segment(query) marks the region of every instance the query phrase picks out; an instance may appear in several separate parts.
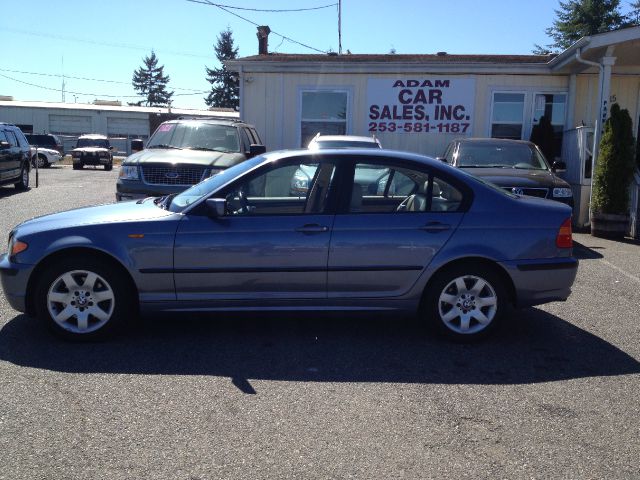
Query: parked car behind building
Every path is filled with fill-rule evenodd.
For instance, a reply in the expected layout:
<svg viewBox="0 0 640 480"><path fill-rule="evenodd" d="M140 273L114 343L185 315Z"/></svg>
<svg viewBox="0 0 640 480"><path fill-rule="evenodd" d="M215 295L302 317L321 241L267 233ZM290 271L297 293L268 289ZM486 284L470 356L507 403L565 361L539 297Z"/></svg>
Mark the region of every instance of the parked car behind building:
<svg viewBox="0 0 640 480"><path fill-rule="evenodd" d="M555 174L566 169L564 162L555 162L551 167L537 145L530 142L518 140L472 138L455 140L450 143L441 159L454 166L465 170L472 174L483 178L514 194L521 195L526 195L555 200L573 206L573 197L570 185L565 181Z"/></svg>
<svg viewBox="0 0 640 480"><path fill-rule="evenodd" d="M18 190L26 190L29 186L30 158L30 150L28 142L21 130L15 125L4 123L0 123L0 185L13 184Z"/></svg>
<svg viewBox="0 0 640 480"><path fill-rule="evenodd" d="M238 120L213 119L181 119L168 121L161 124L148 141L145 149L129 156L122 165L116 187L116 199L120 201L178 193L193 185L230 167L265 152L265 148L256 130L253 126Z"/></svg>

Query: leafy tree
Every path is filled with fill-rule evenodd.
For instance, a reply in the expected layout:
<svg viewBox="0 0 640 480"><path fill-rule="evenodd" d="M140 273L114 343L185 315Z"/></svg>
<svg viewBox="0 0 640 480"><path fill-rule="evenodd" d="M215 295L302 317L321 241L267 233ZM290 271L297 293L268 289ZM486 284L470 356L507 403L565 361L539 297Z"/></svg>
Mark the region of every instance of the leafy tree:
<svg viewBox="0 0 640 480"><path fill-rule="evenodd" d="M553 39L555 43L545 46L535 45L534 53L543 54L565 49L582 37L614 30L629 25L629 19L620 12L620 0L568 0L559 2L561 9L555 10L556 18L552 26L546 29L546 34Z"/></svg>
<svg viewBox="0 0 640 480"><path fill-rule="evenodd" d="M592 201L592 211L607 214L627 214L629 205L629 188L634 168L634 141L632 129L632 121L627 109L621 110L618 104L614 103L611 108L610 116L606 122L600 144L593 182Z"/></svg>
<svg viewBox="0 0 640 480"><path fill-rule="evenodd" d="M629 23L635 25L640 25L640 0L638 0L634 2L631 2L630 7L631 5L631 10L628 16Z"/></svg>
<svg viewBox="0 0 640 480"><path fill-rule="evenodd" d="M217 37L217 43L214 47L216 57L221 64L221 68L211 68L205 67L207 76L206 80L212 85L211 90L208 95L204 100L208 106L228 108L236 109L239 104L239 81L237 77L237 73L228 71L222 60L229 60L237 58L238 52L238 48L234 46L232 31L228 28Z"/></svg>
<svg viewBox="0 0 640 480"><path fill-rule="evenodd" d="M169 75L164 75L164 66L158 66L158 59L153 50L150 57L148 56L143 59L144 65L134 71L132 82L134 89L141 95L145 96L146 100L139 101L137 105L156 106L167 106L170 102L174 92L167 91L167 85L170 79Z"/></svg>

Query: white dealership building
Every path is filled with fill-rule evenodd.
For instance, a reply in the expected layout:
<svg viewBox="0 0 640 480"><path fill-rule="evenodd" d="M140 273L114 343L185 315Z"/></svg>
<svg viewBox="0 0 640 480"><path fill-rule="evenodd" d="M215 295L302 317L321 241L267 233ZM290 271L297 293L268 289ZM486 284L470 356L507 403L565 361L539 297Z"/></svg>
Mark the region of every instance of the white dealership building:
<svg viewBox="0 0 640 480"><path fill-rule="evenodd" d="M578 203L578 214L584 218L584 205L590 188L591 154L598 141L611 104L616 102L630 111L636 137L640 132L640 26L582 38L560 55L454 55L443 52L420 55L334 54L320 55L267 53L268 27L259 27L259 54L224 62L228 68L240 74L240 117L257 127L269 150L304 147L317 132L334 134L375 135L385 148L405 150L436 156L441 155L450 140L463 136L529 139L533 128L543 115L550 117L555 133L555 156L570 165L566 177L572 184Z"/></svg>

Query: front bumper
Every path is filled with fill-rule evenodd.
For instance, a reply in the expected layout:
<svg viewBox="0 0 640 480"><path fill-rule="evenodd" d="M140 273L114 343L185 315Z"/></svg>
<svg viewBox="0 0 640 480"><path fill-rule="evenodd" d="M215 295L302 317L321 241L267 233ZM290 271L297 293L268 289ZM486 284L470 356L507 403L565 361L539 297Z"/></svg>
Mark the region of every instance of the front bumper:
<svg viewBox="0 0 640 480"><path fill-rule="evenodd" d="M5 295L11 307L18 311L22 312L26 312L26 306L27 286L30 275L34 267L33 265L20 264L11 262L7 254L4 254L0 256L0 282Z"/></svg>
<svg viewBox="0 0 640 480"><path fill-rule="evenodd" d="M517 260L500 263L508 272L514 284L516 295L516 306L521 307L533 306L554 301L565 301L569 296L577 274L578 266L578 260L572 257L560 257L547 259L525 260Z"/></svg>
<svg viewBox="0 0 640 480"><path fill-rule="evenodd" d="M116 185L116 200L121 201L132 200L151 197L157 197L176 193L180 193L191 186L177 185L178 186L169 185L150 185L138 180L128 180L118 179Z"/></svg>
<svg viewBox="0 0 640 480"><path fill-rule="evenodd" d="M84 155L80 157L73 157L72 160L74 164L91 165L96 165L94 166L103 165L107 165L112 164L112 159L109 157L101 157L94 155Z"/></svg>

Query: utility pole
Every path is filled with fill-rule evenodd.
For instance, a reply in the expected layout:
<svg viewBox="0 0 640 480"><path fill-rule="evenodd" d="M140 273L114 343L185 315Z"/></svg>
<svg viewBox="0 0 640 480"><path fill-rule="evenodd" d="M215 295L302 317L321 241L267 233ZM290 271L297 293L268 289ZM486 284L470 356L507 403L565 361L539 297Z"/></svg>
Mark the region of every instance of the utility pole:
<svg viewBox="0 0 640 480"><path fill-rule="evenodd" d="M63 104L65 101L65 89L64 70L64 58L62 55L62 79L61 96L61 100Z"/></svg>
<svg viewBox="0 0 640 480"><path fill-rule="evenodd" d="M342 54L341 33L341 0L338 0L338 29L339 43L338 52L340 56Z"/></svg>

